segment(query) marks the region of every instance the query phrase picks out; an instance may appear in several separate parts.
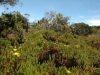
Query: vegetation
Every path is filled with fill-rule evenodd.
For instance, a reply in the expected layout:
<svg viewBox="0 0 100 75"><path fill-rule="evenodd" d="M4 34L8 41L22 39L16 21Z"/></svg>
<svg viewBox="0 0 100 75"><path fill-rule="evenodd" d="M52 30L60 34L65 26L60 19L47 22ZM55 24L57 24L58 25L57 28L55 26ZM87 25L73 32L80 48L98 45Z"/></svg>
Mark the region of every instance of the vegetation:
<svg viewBox="0 0 100 75"><path fill-rule="evenodd" d="M71 25L72 32L78 35L84 35L85 36L92 33L91 27L87 24L83 23L75 23Z"/></svg>
<svg viewBox="0 0 100 75"><path fill-rule="evenodd" d="M12 12L10 13L2 13L2 15L0 17L0 23L1 21L0 26L0 37L3 38L9 39L12 40L16 40L20 42L24 41L23 40L23 32L27 31L26 32L28 31L28 22L27 18L20 14L20 12Z"/></svg>
<svg viewBox="0 0 100 75"><path fill-rule="evenodd" d="M0 0L0 4L3 5L7 5L14 6L20 1L18 0Z"/></svg>
<svg viewBox="0 0 100 75"><path fill-rule="evenodd" d="M99 27L91 27L88 25L84 23L77 23L70 25L69 21L68 23L69 17L65 17L60 13L48 12L47 15L40 20L36 23L34 22L32 27L29 27L27 24L27 18L26 18L18 12L14 12L12 13L2 14L0 17L0 42L0 75L100 75L100 29ZM19 38L20 40L25 40L19 43ZM15 33L16 35L18 37L15 37ZM22 30L26 30L26 32L24 31ZM9 32L9 36L7 35Z"/></svg>

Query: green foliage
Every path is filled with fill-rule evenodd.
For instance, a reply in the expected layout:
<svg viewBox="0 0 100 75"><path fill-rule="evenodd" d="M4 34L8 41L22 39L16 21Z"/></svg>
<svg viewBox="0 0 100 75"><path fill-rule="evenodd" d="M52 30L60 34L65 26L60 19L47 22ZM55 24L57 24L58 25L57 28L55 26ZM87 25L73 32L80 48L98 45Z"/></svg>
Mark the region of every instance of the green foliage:
<svg viewBox="0 0 100 75"><path fill-rule="evenodd" d="M100 40L99 38L90 37L86 37L74 35L71 34L73 33L67 33L69 32L64 33L60 32L56 32L52 30L41 30L29 35L31 34L26 34L31 38L27 38L25 42L22 44L18 46L16 46L17 50L13 50L13 46L10 45L10 42L8 42L8 46L6 40L5 41L1 39L2 43L1 46L3 46L3 48L0 47L2 51L1 50L0 60L1 58L0 68L0 72L1 74L5 74L9 73L11 75L19 74L24 75L59 75L94 75L98 75L100 70L99 71L100 65L100 59L99 54L100 56L100 51L93 48L88 44L91 40L95 41L95 42ZM47 51L52 47L54 47L56 51L57 50L62 53L63 57L68 57L68 61L69 65L73 62L72 59L73 57L77 60L75 61L79 64L76 66L74 66L69 68L65 66L62 66L58 68L55 65L54 60L55 56L53 54L53 60L50 56L48 61L45 61L41 64L38 63L38 59L39 55L45 51L46 49ZM19 57L14 55L15 52L20 53L20 55ZM5 47L3 43L5 43L6 47ZM70 59L71 59L70 62L69 59Z"/></svg>
<svg viewBox="0 0 100 75"><path fill-rule="evenodd" d="M89 34L91 34L91 27L87 25L89 24L82 23L75 23L71 25L72 32L75 34L80 35L85 35L85 36Z"/></svg>
<svg viewBox="0 0 100 75"><path fill-rule="evenodd" d="M5 48L10 45L10 41L9 41L5 39L0 38L0 50L1 52L2 48Z"/></svg>
<svg viewBox="0 0 100 75"><path fill-rule="evenodd" d="M27 27L27 20L24 16L19 13L21 12L13 12L9 13L2 13L1 17L0 15L1 19L0 29L2 32L5 28L8 29L10 28L14 30L18 30L17 31L22 29L26 27Z"/></svg>
<svg viewBox="0 0 100 75"><path fill-rule="evenodd" d="M0 0L0 4L3 5L7 4L6 5L14 6L20 1L18 0Z"/></svg>
<svg viewBox="0 0 100 75"><path fill-rule="evenodd" d="M7 38L11 40L12 44L14 44L14 41L18 41L16 42L20 43L24 42L24 35L23 35L25 31L28 31L28 22L27 18L20 14L20 12L13 12L9 13L2 13L2 15L0 17L1 18L0 21L1 21L0 26L0 37Z"/></svg>
<svg viewBox="0 0 100 75"><path fill-rule="evenodd" d="M60 25L59 29L57 29L57 31L54 29L50 29L49 27L45 28L38 30L37 28L30 27L29 32L24 34L22 32L23 27L26 22L26 18L24 21L24 18L18 14L18 16L16 19L14 14L12 18L3 16L5 18L1 20L2 22L2 23L0 26L2 30L1 33L2 36L6 37L9 32L10 34L8 37L9 40L7 40L3 38L0 39L0 75L98 75L100 74L100 42L100 38L96 36L78 36L81 35L86 35L90 34L88 28L92 29L86 24L85 26L84 23L80 23L70 26L75 29L73 33L70 28L71 27L67 25L68 21L66 24L66 18L64 21L64 17L60 14L54 15L53 13L49 14L52 15L50 19L50 17L46 20L47 19L42 19L42 21L40 21L40 25L47 25L45 24L46 22L49 26L49 22L46 21L48 20L51 22L56 24L57 25ZM7 29L3 29L3 25L2 24L5 23L10 26L8 26L4 25L6 28ZM23 37L24 39L23 35L27 36L26 37L25 43L23 39ZM77 32L75 30L78 29L79 27L80 32L75 33ZM19 46L18 42L24 42L21 44ZM13 26L12 22L7 22L10 21L8 20L13 21L14 25ZM57 24L55 22L61 22ZM99 47L98 49L94 48L96 47ZM85 31L80 31L83 29ZM33 26L35 27L39 26L37 25L38 26ZM56 20L56 21L54 20L55 18ZM64 26L63 24L64 22Z"/></svg>
<svg viewBox="0 0 100 75"><path fill-rule="evenodd" d="M64 17L61 13L57 13L57 15L55 12L51 11L50 12L46 12L45 17L44 17L40 20L38 22L36 26L36 28L41 29L50 29L56 31L62 31L63 32L69 30L68 26L69 22L68 23L69 17L68 16ZM67 28L68 28L68 29L67 30ZM63 31L63 29L64 29L64 30Z"/></svg>

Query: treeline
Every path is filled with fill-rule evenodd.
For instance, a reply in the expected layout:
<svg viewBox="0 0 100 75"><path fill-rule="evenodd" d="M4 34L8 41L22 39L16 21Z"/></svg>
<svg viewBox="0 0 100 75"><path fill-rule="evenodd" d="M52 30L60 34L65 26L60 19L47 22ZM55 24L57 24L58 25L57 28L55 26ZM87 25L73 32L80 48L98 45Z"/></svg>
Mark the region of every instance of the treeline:
<svg viewBox="0 0 100 75"><path fill-rule="evenodd" d="M65 17L66 16L62 16L64 15L60 13L56 13L52 11L49 12L47 12L43 18L37 22L33 22L32 25L33 27L40 30L43 29L48 29L56 31L64 32L68 32L78 35L86 36L90 34L97 33L98 33L98 30L96 29L99 29L99 25L98 27L94 26L90 26L87 24L83 22L70 24L69 19L71 18L67 16Z"/></svg>
<svg viewBox="0 0 100 75"><path fill-rule="evenodd" d="M60 13L56 13L52 11L48 12L46 12L44 17L42 19L38 20L38 22L29 23L27 17L26 18L24 14L24 16L19 12L13 11L15 12L6 13L2 13L0 17L0 36L1 38L14 39L18 39L16 40L20 42L24 39L23 35L23 31L24 32L26 31L27 33L30 26L29 24L31 24L32 27L30 27L38 30L53 30L57 32L62 32L62 33L66 32L78 35L86 36L93 33L98 33L98 30L96 30L100 28L100 27L90 26L87 24L82 22L80 23L76 23L70 24L69 19L71 18L67 16L62 16L64 15Z"/></svg>

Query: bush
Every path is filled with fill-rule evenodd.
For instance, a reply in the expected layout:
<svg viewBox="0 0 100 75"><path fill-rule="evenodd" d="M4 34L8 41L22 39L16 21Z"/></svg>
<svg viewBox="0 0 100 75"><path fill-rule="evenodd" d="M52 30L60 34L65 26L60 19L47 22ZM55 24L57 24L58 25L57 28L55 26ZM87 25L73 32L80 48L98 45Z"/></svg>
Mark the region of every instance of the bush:
<svg viewBox="0 0 100 75"><path fill-rule="evenodd" d="M75 23L71 25L71 26L72 33L79 35L81 35L85 36L92 33L91 27L89 25L82 22L83 23Z"/></svg>
<svg viewBox="0 0 100 75"><path fill-rule="evenodd" d="M0 49L5 48L10 45L11 45L10 41L9 41L5 39L0 38Z"/></svg>

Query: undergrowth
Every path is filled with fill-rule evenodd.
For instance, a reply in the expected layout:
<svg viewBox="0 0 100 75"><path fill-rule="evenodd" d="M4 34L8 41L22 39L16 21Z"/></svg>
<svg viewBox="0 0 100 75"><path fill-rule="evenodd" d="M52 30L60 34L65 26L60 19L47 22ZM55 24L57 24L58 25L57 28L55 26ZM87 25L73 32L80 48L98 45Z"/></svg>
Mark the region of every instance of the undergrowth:
<svg viewBox="0 0 100 75"><path fill-rule="evenodd" d="M7 40L1 39L0 40L0 75L100 75L100 40L99 38L84 36L73 35L72 33L68 33L56 32L52 30L40 30L40 31L27 35L28 38L27 38L23 44L22 44L11 46L11 42ZM76 65L72 65L75 63L76 63ZM72 66L69 66L70 65Z"/></svg>

